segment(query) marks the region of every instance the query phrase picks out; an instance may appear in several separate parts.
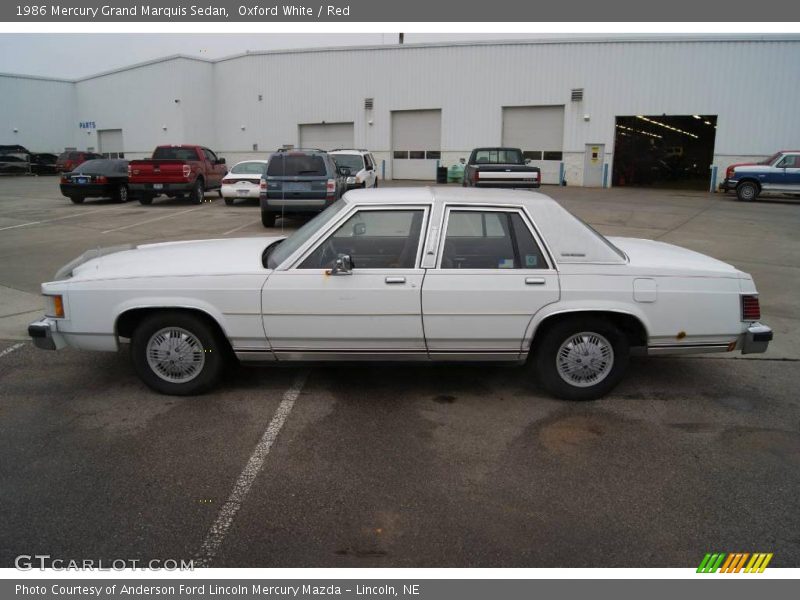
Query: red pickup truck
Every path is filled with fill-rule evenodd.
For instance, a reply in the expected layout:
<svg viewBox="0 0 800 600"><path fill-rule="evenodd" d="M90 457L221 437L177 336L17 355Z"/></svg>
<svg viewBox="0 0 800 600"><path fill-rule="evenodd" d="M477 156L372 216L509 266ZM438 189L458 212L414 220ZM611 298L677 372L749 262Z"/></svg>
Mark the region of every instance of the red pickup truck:
<svg viewBox="0 0 800 600"><path fill-rule="evenodd" d="M227 171L224 158L218 158L214 152L205 147L193 145L170 145L156 147L151 159L135 160L128 162L128 187L131 194L136 196L143 205L151 204L155 196L164 195L171 198L183 198L187 195L194 204L202 203L206 191L221 188L221 182Z"/></svg>

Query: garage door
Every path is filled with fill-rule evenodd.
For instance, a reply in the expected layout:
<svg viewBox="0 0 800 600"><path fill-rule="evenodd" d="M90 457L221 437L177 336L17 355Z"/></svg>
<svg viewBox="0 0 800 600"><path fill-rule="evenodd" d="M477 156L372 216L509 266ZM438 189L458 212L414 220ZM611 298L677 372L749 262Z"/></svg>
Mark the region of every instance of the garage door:
<svg viewBox="0 0 800 600"><path fill-rule="evenodd" d="M324 150L332 150L338 148L354 148L354 126L352 122L345 122L343 123L327 123L303 124L299 125L299 140L301 148L316 148Z"/></svg>
<svg viewBox="0 0 800 600"><path fill-rule="evenodd" d="M560 106L541 106L503 107L503 116L502 145L523 149L526 158L531 159L531 164L540 168L542 172L542 183L559 184L560 165L563 157L564 107Z"/></svg>
<svg viewBox="0 0 800 600"><path fill-rule="evenodd" d="M415 110L413 111L392 111L392 147L393 151L392 172L392 179L403 179L436 180L436 165L441 156L441 110Z"/></svg>
<svg viewBox="0 0 800 600"><path fill-rule="evenodd" d="M99 153L108 158L124 158L123 134L121 129L110 129L106 130L98 130L98 139Z"/></svg>

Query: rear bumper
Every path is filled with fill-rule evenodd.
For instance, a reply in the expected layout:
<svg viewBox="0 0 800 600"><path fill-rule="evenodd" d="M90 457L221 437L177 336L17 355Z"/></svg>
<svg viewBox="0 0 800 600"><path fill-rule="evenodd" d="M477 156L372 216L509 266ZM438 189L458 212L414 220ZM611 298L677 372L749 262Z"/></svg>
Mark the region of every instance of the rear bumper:
<svg viewBox="0 0 800 600"><path fill-rule="evenodd" d="M280 213L307 213L320 212L334 202L334 199L322 198L271 198L260 195L260 204L262 211Z"/></svg>
<svg viewBox="0 0 800 600"><path fill-rule="evenodd" d="M740 345L736 347L741 349L742 354L765 353L769 344L773 339L773 331L767 326L757 322L750 325L747 330L740 338Z"/></svg>
<svg viewBox="0 0 800 600"><path fill-rule="evenodd" d="M474 187L494 188L517 189L535 189L540 187L540 181L533 182L515 181L491 180L482 180L480 179L474 183Z"/></svg>
<svg viewBox="0 0 800 600"><path fill-rule="evenodd" d="M28 325L28 334L31 338L35 346L41 349L52 350L57 350L67 346L66 342L62 334L57 331L56 320L45 317Z"/></svg>
<svg viewBox="0 0 800 600"><path fill-rule="evenodd" d="M60 189L63 196L68 197L107 197L113 195L115 186L107 184L60 184Z"/></svg>
<svg viewBox="0 0 800 600"><path fill-rule="evenodd" d="M129 183L128 188L131 193L140 194L188 193L192 191L195 182L179 182L159 183ZM161 186L160 188L156 186Z"/></svg>

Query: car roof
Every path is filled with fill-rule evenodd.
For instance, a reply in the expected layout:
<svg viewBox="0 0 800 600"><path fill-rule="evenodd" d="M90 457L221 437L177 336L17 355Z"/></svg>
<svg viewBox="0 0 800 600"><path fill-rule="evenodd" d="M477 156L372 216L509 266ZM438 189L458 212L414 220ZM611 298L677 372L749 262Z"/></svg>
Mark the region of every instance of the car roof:
<svg viewBox="0 0 800 600"><path fill-rule="evenodd" d="M236 166L240 164L251 163L258 163L267 164L269 161L265 159L248 159L250 160L245 160L237 162L232 166Z"/></svg>
<svg viewBox="0 0 800 600"><path fill-rule="evenodd" d="M335 154L356 155L362 155L370 153L368 150L346 149L337 149L335 150L331 150L329 154Z"/></svg>
<svg viewBox="0 0 800 600"><path fill-rule="evenodd" d="M490 207L517 206L524 208L545 240L558 263L601 263L626 264L626 256L607 240L565 209L555 200L545 194L523 190L506 190L493 188L433 187L416 188L401 188L357 189L349 191L342 197L348 204L363 205L388 204L428 205L432 206L444 204L468 206L473 205L482 205Z"/></svg>

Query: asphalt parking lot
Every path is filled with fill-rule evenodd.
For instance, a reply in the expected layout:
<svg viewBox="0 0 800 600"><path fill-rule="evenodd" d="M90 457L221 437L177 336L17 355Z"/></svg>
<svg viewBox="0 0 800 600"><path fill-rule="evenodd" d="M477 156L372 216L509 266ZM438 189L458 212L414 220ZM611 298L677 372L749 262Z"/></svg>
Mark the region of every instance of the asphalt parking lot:
<svg viewBox="0 0 800 600"><path fill-rule="evenodd" d="M187 559L213 555L212 566L239 567L618 567L695 567L707 551L774 552L773 566L800 567L800 401L798 393L800 314L800 201L777 198L744 205L731 196L684 191L560 188L543 189L604 234L660 239L707 253L753 274L760 291L763 320L774 328L776 337L767 355L637 359L613 395L592 403L566 403L545 396L523 369L500 366L313 366L234 369L214 392L197 398L160 397L136 379L126 353L40 352L25 340L25 325L40 315L39 284L87 248L125 243L264 234L255 202L227 207L214 193L201 206L158 200L150 207L93 200L77 206L60 196L55 177L0 178L0 526L0 566L12 566L17 554L45 554L64 558ZM286 418L257 471L247 470L275 415ZM249 471L247 494L230 503L231 491ZM220 528L220 514L233 516ZM301 222L284 221L287 231Z"/></svg>

